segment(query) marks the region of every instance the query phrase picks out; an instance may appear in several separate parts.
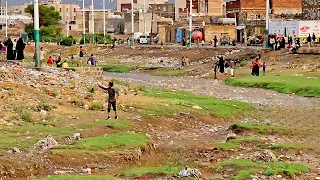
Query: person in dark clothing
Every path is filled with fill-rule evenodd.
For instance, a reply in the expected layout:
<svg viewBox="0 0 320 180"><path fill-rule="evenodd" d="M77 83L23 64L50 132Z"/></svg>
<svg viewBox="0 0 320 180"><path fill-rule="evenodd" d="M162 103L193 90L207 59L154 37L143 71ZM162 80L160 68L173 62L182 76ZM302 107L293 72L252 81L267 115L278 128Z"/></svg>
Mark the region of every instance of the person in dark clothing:
<svg viewBox="0 0 320 180"><path fill-rule="evenodd" d="M220 55L219 60L219 65L220 73L224 73L225 69L225 61L222 55L221 57Z"/></svg>
<svg viewBox="0 0 320 180"><path fill-rule="evenodd" d="M301 46L300 42L300 38L299 37L296 41L296 43L298 47L296 48L300 48Z"/></svg>
<svg viewBox="0 0 320 180"><path fill-rule="evenodd" d="M259 76L259 70L261 66L260 62L259 62L258 58L253 62L252 63L251 67L252 69L252 75L255 76Z"/></svg>
<svg viewBox="0 0 320 180"><path fill-rule="evenodd" d="M286 38L282 37L281 46L281 48L285 48L285 43L286 45L285 39Z"/></svg>
<svg viewBox="0 0 320 180"><path fill-rule="evenodd" d="M311 48L311 43L312 39L310 33L308 37L307 36L307 41L309 49Z"/></svg>
<svg viewBox="0 0 320 180"><path fill-rule="evenodd" d="M98 83L98 86L104 90L106 90L108 93L108 115L107 120L111 119L110 118L111 107L112 105L113 110L115 113L115 119L118 119L116 107L116 102L119 96L119 92L113 88L113 82L109 82L108 87L105 86L100 83Z"/></svg>
<svg viewBox="0 0 320 180"><path fill-rule="evenodd" d="M312 38L314 44L316 41L316 37L314 33L313 32Z"/></svg>
<svg viewBox="0 0 320 180"><path fill-rule="evenodd" d="M56 60L56 64L57 68L61 68L62 67L62 63L61 60L62 62L61 54L61 52Z"/></svg>
<svg viewBox="0 0 320 180"><path fill-rule="evenodd" d="M213 40L214 42L214 47L217 47L217 41L218 41L216 36L215 35Z"/></svg>
<svg viewBox="0 0 320 180"><path fill-rule="evenodd" d="M288 38L288 44L291 45L292 45L293 41L292 37L290 35Z"/></svg>
<svg viewBox="0 0 320 180"><path fill-rule="evenodd" d="M186 46L186 42L184 37L182 40L182 46Z"/></svg>
<svg viewBox="0 0 320 180"><path fill-rule="evenodd" d="M7 48L7 60L15 60L14 54L13 51L13 43L10 37L4 44Z"/></svg>
<svg viewBox="0 0 320 180"><path fill-rule="evenodd" d="M17 42L16 48L17 54L17 58L15 59L19 60L23 60L24 58L24 50L26 45L25 44L22 39L23 38L19 38Z"/></svg>

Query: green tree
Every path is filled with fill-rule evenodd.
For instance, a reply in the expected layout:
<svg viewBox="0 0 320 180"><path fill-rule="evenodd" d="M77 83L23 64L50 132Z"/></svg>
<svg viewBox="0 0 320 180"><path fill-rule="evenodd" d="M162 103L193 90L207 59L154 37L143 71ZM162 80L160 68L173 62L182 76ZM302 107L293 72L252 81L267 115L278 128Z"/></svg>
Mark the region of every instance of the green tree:
<svg viewBox="0 0 320 180"><path fill-rule="evenodd" d="M51 6L47 6L40 4L39 7L39 23L40 27L44 26L48 27L46 26L54 25L58 24L58 20L62 19L59 12L55 10L55 8ZM32 4L27 7L26 12L31 14L31 15L34 19L34 5Z"/></svg>
<svg viewBox="0 0 320 180"><path fill-rule="evenodd" d="M45 6L41 4L39 6L39 17L40 35L41 39L49 39L54 40L52 39L57 39L57 37L61 36L61 32L62 30L60 26L58 24L58 20L62 19L61 18L60 14L51 6ZM34 24L30 24L25 26L25 31L32 40L33 38L34 28ZM26 12L30 13L34 19L34 5L32 4L27 7Z"/></svg>

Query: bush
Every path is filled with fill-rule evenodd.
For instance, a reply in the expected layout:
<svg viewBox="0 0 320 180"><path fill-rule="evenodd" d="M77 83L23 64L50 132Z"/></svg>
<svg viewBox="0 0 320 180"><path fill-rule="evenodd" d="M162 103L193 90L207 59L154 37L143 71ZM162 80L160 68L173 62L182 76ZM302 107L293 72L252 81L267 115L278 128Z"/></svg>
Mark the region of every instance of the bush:
<svg viewBox="0 0 320 180"><path fill-rule="evenodd" d="M90 111L91 110L103 110L103 105L102 104L98 102L95 102L93 103L89 106Z"/></svg>
<svg viewBox="0 0 320 180"><path fill-rule="evenodd" d="M46 111L50 111L55 108L57 108L53 105L48 104L46 103L42 102L40 103L36 106L34 110L37 111L45 110Z"/></svg>
<svg viewBox="0 0 320 180"><path fill-rule="evenodd" d="M85 44L89 44L90 43L90 39L86 37L85 40ZM80 44L84 44L84 38L81 38L80 43Z"/></svg>
<svg viewBox="0 0 320 180"><path fill-rule="evenodd" d="M74 42L74 38L72 36L70 37L71 36L62 38L61 43L60 41L60 45L68 46L72 46L73 42Z"/></svg>
<svg viewBox="0 0 320 180"><path fill-rule="evenodd" d="M85 105L84 102L79 99L74 98L70 100L70 104L71 103L76 106L79 107L83 107Z"/></svg>
<svg viewBox="0 0 320 180"><path fill-rule="evenodd" d="M19 115L20 119L26 122L32 122L32 119L30 111L25 110L21 110L19 113Z"/></svg>

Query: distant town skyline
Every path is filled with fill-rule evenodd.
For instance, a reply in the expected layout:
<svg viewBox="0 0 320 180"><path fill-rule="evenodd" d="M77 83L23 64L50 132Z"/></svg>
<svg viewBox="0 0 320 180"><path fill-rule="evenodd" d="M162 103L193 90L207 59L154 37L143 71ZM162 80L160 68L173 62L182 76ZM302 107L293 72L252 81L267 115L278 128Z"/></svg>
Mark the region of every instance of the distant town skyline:
<svg viewBox="0 0 320 180"><path fill-rule="evenodd" d="M33 0L8 0L8 6L13 5L17 5L27 3L33 2ZM116 9L116 0L115 0L112 2L111 2L108 0L106 0L106 8L109 9ZM102 9L102 5L103 0L94 0L94 4L95 8ZM63 3L78 3L81 7L82 1L83 0L62 0ZM87 4L91 4L91 0L85 0L86 5ZM5 0L2 0L2 6L5 6ZM38 1L41 2L41 0Z"/></svg>

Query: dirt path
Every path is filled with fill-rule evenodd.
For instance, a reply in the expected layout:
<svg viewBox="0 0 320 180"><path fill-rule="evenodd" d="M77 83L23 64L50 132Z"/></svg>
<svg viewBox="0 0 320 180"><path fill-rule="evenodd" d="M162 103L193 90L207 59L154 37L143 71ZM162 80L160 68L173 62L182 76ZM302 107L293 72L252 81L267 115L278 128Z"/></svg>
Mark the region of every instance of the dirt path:
<svg viewBox="0 0 320 180"><path fill-rule="evenodd" d="M305 107L320 106L320 100L315 98L310 98L302 97L294 95L290 96L290 95L278 93L274 91L261 89L257 88L248 88L234 87L225 85L222 81L202 79L190 77L169 77L153 76L145 74L139 73L129 73L125 74L104 72L104 76L110 78L117 78L124 81L132 83L136 83L156 88L167 88L177 90L183 90L192 91L193 93L216 97L221 99L236 100L251 103L257 106L268 106L291 107Z"/></svg>

